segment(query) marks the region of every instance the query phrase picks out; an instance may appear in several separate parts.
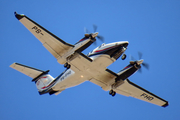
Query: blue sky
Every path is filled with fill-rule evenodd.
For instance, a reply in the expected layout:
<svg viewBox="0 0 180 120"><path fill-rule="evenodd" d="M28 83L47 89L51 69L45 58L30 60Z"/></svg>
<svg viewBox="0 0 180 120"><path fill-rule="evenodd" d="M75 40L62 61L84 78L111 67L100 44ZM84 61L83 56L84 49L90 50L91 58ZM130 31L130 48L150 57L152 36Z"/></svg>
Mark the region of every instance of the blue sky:
<svg viewBox="0 0 180 120"><path fill-rule="evenodd" d="M47 120L51 119L56 120L75 120L79 119L94 120L124 119L129 120L135 119L144 120L180 120L179 110L180 104L179 100L180 84L179 70L180 62L180 48L180 0L122 0L115 0L111 1L107 0L54 0L50 2L47 0L33 0L29 1L19 0L1 0L0 3L0 27L1 25L0 34L0 50L1 60L0 64L1 68L0 91L0 120L42 120ZM14 11L26 15L65 41L71 44L75 44L80 39L84 36L84 27L88 28L89 31L93 31L92 25L95 24L99 27L97 31L105 38L105 43L109 43L119 41L129 41L129 45L126 53L128 56L124 62L120 59L108 67L112 71L117 72L125 67L130 61L129 56L131 55L138 59L138 51L142 51L144 61L150 64L150 70L142 69L142 73L137 73L128 78L133 82L168 101L170 105L164 108L133 98L120 95L116 95L114 98L110 96L98 86L88 81L78 86L66 90L57 96L54 95L50 96L48 94L40 96L30 78L8 67L14 62L16 62L44 70L51 70L50 74L55 77L65 70L56 60L42 45L14 16ZM86 54L90 51L93 50L96 46L92 45L82 53ZM102 44L98 40L97 45Z"/></svg>

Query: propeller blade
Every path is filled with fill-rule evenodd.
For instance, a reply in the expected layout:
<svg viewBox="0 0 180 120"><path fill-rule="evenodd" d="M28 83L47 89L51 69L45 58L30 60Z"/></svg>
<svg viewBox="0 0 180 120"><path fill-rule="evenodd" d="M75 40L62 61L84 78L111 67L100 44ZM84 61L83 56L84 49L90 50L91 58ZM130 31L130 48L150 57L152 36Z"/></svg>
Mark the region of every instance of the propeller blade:
<svg viewBox="0 0 180 120"><path fill-rule="evenodd" d="M142 64L145 68L149 70L149 64L145 63L142 63Z"/></svg>
<svg viewBox="0 0 180 120"><path fill-rule="evenodd" d="M93 45L97 46L95 45L97 45L97 41L96 41L92 43L94 44Z"/></svg>
<svg viewBox="0 0 180 120"><path fill-rule="evenodd" d="M86 33L90 33L88 29L85 27L84 28L84 32Z"/></svg>
<svg viewBox="0 0 180 120"><path fill-rule="evenodd" d="M140 52L138 52L139 59L142 59L142 53Z"/></svg>
<svg viewBox="0 0 180 120"><path fill-rule="evenodd" d="M94 33L95 32L97 31L97 25L93 24Z"/></svg>
<svg viewBox="0 0 180 120"><path fill-rule="evenodd" d="M141 68L137 71L140 73L142 73L142 68Z"/></svg>
<svg viewBox="0 0 180 120"><path fill-rule="evenodd" d="M104 42L104 37L99 35L97 37L100 41Z"/></svg>
<svg viewBox="0 0 180 120"><path fill-rule="evenodd" d="M136 61L136 60L131 54L130 56L130 60Z"/></svg>

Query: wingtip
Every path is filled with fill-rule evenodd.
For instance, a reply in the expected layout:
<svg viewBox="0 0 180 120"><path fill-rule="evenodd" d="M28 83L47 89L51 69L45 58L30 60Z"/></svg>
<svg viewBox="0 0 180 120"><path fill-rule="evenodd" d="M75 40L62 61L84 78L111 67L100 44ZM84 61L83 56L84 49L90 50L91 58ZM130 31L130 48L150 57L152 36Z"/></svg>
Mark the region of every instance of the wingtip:
<svg viewBox="0 0 180 120"><path fill-rule="evenodd" d="M14 13L15 17L19 20L23 18L25 15L23 14L19 14L15 11Z"/></svg>
<svg viewBox="0 0 180 120"><path fill-rule="evenodd" d="M169 103L167 102L161 107L165 107L169 106Z"/></svg>
<svg viewBox="0 0 180 120"><path fill-rule="evenodd" d="M13 67L15 63L12 63L9 67L13 68Z"/></svg>

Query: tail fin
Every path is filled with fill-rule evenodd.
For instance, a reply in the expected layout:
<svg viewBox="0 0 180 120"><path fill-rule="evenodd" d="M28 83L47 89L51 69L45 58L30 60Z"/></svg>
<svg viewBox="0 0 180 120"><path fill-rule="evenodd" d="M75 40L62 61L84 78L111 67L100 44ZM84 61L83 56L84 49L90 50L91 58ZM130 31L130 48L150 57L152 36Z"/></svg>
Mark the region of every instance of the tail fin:
<svg viewBox="0 0 180 120"><path fill-rule="evenodd" d="M14 64L10 65L10 67L30 77L34 79L31 81L36 83L36 86L40 94L48 93L51 88L53 84L52 84L54 80L54 78L50 75L48 74L49 70L45 71L44 71L34 68L27 66L17 63L12 63Z"/></svg>

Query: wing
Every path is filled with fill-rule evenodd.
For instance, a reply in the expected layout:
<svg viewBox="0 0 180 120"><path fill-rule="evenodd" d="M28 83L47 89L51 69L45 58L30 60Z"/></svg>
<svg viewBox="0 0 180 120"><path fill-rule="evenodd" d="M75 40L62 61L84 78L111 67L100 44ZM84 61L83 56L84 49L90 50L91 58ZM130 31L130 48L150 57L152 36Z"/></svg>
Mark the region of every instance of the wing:
<svg viewBox="0 0 180 120"><path fill-rule="evenodd" d="M120 86L113 90L117 92L116 93L129 97L129 96L134 97L141 100L148 102L164 107L168 106L168 102L161 98L148 91L126 79ZM90 81L97 85L102 87L102 89L106 90L106 91L111 89L111 85L115 82L115 79L118 75L110 70L108 69L104 70L106 71L101 72L101 75L97 76L96 76L92 79Z"/></svg>
<svg viewBox="0 0 180 120"><path fill-rule="evenodd" d="M77 53L77 52L74 54L75 55L70 58L69 59L69 64L71 64L71 68L69 68L76 72L82 71L86 71L90 66L92 63L92 59L88 57L82 53Z"/></svg>
<svg viewBox="0 0 180 120"><path fill-rule="evenodd" d="M25 74L26 75L32 78L34 78L38 77L38 76L46 73L50 71L44 71L37 69L27 66L17 63L12 63L14 64L10 65L10 67L20 72Z"/></svg>
<svg viewBox="0 0 180 120"><path fill-rule="evenodd" d="M104 70L106 71L102 71L96 74L98 75L95 75L95 72L93 78L90 80L91 82L101 87L102 87L103 90L108 91L110 88L111 90L110 85L112 85L113 84L115 79L118 75L112 71L108 69Z"/></svg>
<svg viewBox="0 0 180 120"><path fill-rule="evenodd" d="M15 11L15 15L18 20L35 36L43 45L56 59L60 58L67 52L74 47L74 46L65 42L61 39L56 36L50 32L48 31L44 28L29 18L27 16L18 14Z"/></svg>
<svg viewBox="0 0 180 120"><path fill-rule="evenodd" d="M124 96L129 96L134 97L141 100L151 103L164 107L168 106L168 102L161 98L148 91L141 87L135 84L127 79L123 81L125 82L117 88L114 90L118 93L121 94L121 92L123 92L128 93Z"/></svg>

